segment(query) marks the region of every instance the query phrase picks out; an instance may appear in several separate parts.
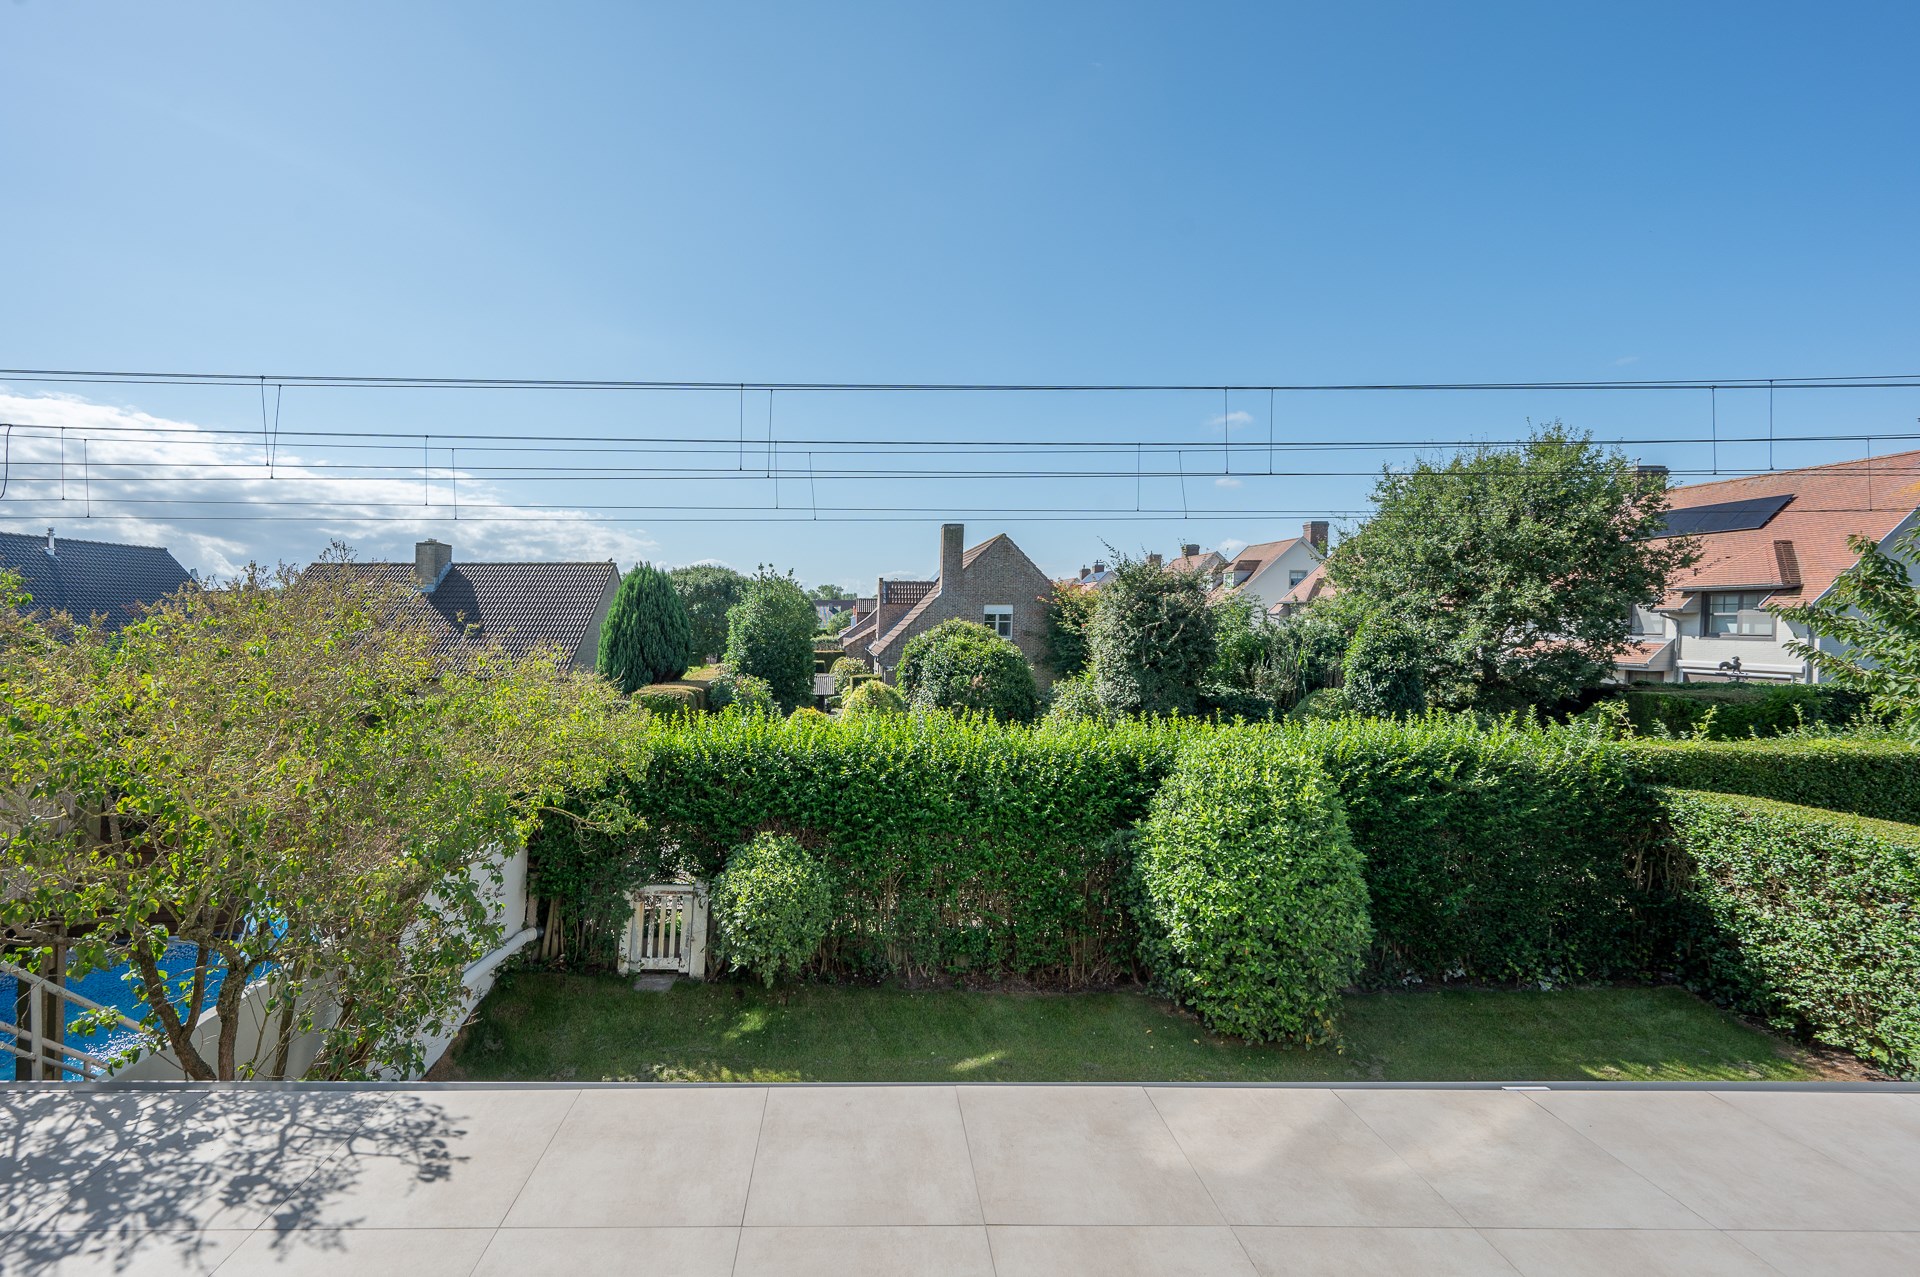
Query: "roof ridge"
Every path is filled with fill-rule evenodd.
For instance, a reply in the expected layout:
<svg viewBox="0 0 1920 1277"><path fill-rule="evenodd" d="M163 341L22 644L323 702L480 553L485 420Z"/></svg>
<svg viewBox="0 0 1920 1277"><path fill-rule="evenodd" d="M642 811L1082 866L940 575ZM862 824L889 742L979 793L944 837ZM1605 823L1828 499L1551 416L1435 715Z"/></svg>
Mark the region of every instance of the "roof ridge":
<svg viewBox="0 0 1920 1277"><path fill-rule="evenodd" d="M1676 485L1670 491L1693 491L1724 484L1772 479L1785 479L1797 474L1848 467L1864 467L1906 458L1920 457L1920 448L1881 456L1861 458L1786 469L1778 469Z"/></svg>
<svg viewBox="0 0 1920 1277"><path fill-rule="evenodd" d="M93 540L88 538L61 536L55 533L56 544L68 544L110 546L116 548L150 550L165 553L170 553L169 547L151 544ZM0 529L0 536L15 536L44 545L47 538L46 532L34 533L19 533Z"/></svg>

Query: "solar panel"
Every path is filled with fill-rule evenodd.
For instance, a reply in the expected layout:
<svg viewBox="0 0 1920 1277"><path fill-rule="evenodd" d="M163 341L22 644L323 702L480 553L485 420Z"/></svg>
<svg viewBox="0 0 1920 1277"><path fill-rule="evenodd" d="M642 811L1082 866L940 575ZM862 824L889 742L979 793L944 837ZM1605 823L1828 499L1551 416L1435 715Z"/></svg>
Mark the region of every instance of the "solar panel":
<svg viewBox="0 0 1920 1277"><path fill-rule="evenodd" d="M1667 511L1664 530L1658 535L1669 536L1689 536L1759 529L1764 526L1793 499L1792 494L1758 497Z"/></svg>

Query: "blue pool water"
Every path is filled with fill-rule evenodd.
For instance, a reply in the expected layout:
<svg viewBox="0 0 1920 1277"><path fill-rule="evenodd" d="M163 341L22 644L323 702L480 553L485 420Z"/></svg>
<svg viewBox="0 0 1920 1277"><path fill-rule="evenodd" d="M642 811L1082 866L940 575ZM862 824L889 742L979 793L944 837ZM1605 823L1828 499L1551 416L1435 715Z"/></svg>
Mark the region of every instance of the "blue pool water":
<svg viewBox="0 0 1920 1277"><path fill-rule="evenodd" d="M126 963L113 968L95 971L82 978L68 980L68 989L101 1005L114 1008L138 1022L145 1009L125 977L129 969ZM111 1056L139 1036L123 1025L117 1024L86 1034L74 1028L75 1021L91 1012L77 1005L67 1004L67 1043L96 1055ZM161 968L170 971L190 971L195 955L194 946L182 943L169 947ZM17 978L0 973L0 1020L14 1022ZM210 972L204 1006L211 1007L225 976L224 967L216 967ZM12 1043L13 1035L0 1029L0 1042ZM0 1076L11 1077L13 1070L0 1067ZM185 998L175 998L175 1005L184 1005ZM6 1061L18 1058L6 1055Z"/></svg>

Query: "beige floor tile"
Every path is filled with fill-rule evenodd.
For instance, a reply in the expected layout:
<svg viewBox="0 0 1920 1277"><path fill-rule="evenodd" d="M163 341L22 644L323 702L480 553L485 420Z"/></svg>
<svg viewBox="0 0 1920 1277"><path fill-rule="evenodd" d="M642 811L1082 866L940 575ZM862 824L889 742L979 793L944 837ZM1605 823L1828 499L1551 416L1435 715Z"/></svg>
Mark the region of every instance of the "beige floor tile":
<svg viewBox="0 0 1920 1277"><path fill-rule="evenodd" d="M920 1277L993 1277L994 1269L985 1231L980 1225L961 1226L854 1226L745 1228L742 1233L734 1277L894 1277L905 1273Z"/></svg>
<svg viewBox="0 0 1920 1277"><path fill-rule="evenodd" d="M1238 1227L1236 1233L1262 1277L1513 1277L1514 1270L1495 1248L1470 1228L1292 1227Z"/></svg>
<svg viewBox="0 0 1920 1277"><path fill-rule="evenodd" d="M1303 1225L1460 1226L1463 1219L1332 1092L1306 1089L1148 1088L1149 1095L1229 1224Z"/></svg>
<svg viewBox="0 0 1920 1277"><path fill-rule="evenodd" d="M737 1226L741 1220L766 1093L762 1088L685 1087L583 1090L525 1184L504 1222L509 1227Z"/></svg>
<svg viewBox="0 0 1920 1277"><path fill-rule="evenodd" d="M47 1230L13 1234L0 1240L0 1273L56 1277L196 1277L213 1272L250 1234L244 1230L209 1230L187 1233L123 1232L65 1232Z"/></svg>
<svg viewBox="0 0 1920 1277"><path fill-rule="evenodd" d="M1729 1234L1784 1274L1844 1274L1848 1277L1911 1277L1920 1271L1920 1232L1828 1232L1742 1231Z"/></svg>
<svg viewBox="0 0 1920 1277"><path fill-rule="evenodd" d="M467 1277L487 1247L492 1229L412 1229L386 1230L364 1229L305 1229L280 1234L266 1229L253 1232L218 1270L220 1277L257 1277L261 1274L293 1277Z"/></svg>
<svg viewBox="0 0 1920 1277"><path fill-rule="evenodd" d="M977 1225L982 1221L957 1097L949 1087L801 1088L771 1089L759 1138L745 1220L749 1227L783 1225Z"/></svg>
<svg viewBox="0 0 1920 1277"><path fill-rule="evenodd" d="M1863 1176L1920 1204L1920 1106L1909 1102L1909 1095L1879 1092L1819 1092L1731 1091L1714 1093L1726 1103Z"/></svg>
<svg viewBox="0 0 1920 1277"><path fill-rule="evenodd" d="M401 1122L374 1120L327 1167L337 1180L325 1195L304 1191L273 1213L276 1226L474 1228L500 1224L579 1093L565 1090L531 1089L387 1093L410 1097L416 1104L389 1112Z"/></svg>
<svg viewBox="0 0 1920 1277"><path fill-rule="evenodd" d="M1487 1230L1484 1234L1525 1277L1615 1277L1619 1274L1632 1274L1636 1277L1778 1277L1775 1270L1732 1237L1712 1230L1539 1230Z"/></svg>
<svg viewBox="0 0 1920 1277"><path fill-rule="evenodd" d="M1211 1277L1242 1274L1253 1277L1255 1271L1231 1229L1221 1226L995 1226L988 1229L997 1277L1049 1277L1081 1273L1092 1277Z"/></svg>
<svg viewBox="0 0 1920 1277"><path fill-rule="evenodd" d="M1712 1094L1700 1092L1528 1092L1530 1099L1667 1191L1717 1228L1845 1229L1920 1228L1920 1208L1746 1114Z"/></svg>
<svg viewBox="0 0 1920 1277"><path fill-rule="evenodd" d="M1338 1096L1472 1225L1484 1227L1703 1227L1702 1219L1526 1098L1529 1093L1474 1090L1347 1090Z"/></svg>
<svg viewBox="0 0 1920 1277"><path fill-rule="evenodd" d="M960 1087L959 1094L982 1211L989 1224L1217 1224L1222 1222L1194 1171L1144 1092L1136 1087Z"/></svg>
<svg viewBox="0 0 1920 1277"><path fill-rule="evenodd" d="M732 1271L740 1231L734 1228L662 1228L502 1229L496 1232L471 1277L532 1277L537 1274L557 1274L561 1277L599 1277L603 1274L645 1273L652 1277L727 1277Z"/></svg>

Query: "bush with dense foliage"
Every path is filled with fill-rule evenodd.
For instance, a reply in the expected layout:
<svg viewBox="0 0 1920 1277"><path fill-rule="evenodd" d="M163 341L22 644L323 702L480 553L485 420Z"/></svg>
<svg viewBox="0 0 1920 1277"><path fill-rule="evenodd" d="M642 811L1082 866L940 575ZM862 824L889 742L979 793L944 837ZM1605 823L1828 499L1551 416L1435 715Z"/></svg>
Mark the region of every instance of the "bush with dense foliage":
<svg viewBox="0 0 1920 1277"><path fill-rule="evenodd" d="M733 569L715 565L703 564L674 569L668 574L686 609L689 618L693 650L697 658L704 660L718 659L725 651L728 635L728 612L745 598L750 579Z"/></svg>
<svg viewBox="0 0 1920 1277"><path fill-rule="evenodd" d="M1558 703L1599 682L1628 638L1632 608L1658 600L1672 575L1694 561L1695 548L1687 538L1664 538L1666 475L1642 471L1617 450L1603 450L1555 421L1517 447L1485 445L1442 462L1424 462L1384 473L1374 489L1375 514L1338 544L1328 561L1328 579L1348 604L1393 615L1427 638L1420 681L1427 702L1445 707L1501 711Z"/></svg>
<svg viewBox="0 0 1920 1277"><path fill-rule="evenodd" d="M1696 741L1628 740L1620 746L1632 771L1646 782L1678 788L1744 795L1905 823L1920 823L1920 747L1903 738L1870 736L1848 737L1789 736L1772 739L1716 742Z"/></svg>
<svg viewBox="0 0 1920 1277"><path fill-rule="evenodd" d="M1082 674L1056 682L1050 690L1045 720L1056 723L1089 721L1104 722L1112 720L1112 716L1101 703L1089 673Z"/></svg>
<svg viewBox="0 0 1920 1277"><path fill-rule="evenodd" d="M1381 977L1464 978L1492 981L1595 978L1634 975L1649 969L1652 957L1639 909L1646 897L1630 868L1654 825L1651 795L1629 775L1619 748L1598 732L1503 721L1481 726L1468 716L1435 713L1408 720L1347 718L1288 725L1289 736L1316 758L1341 792L1354 840L1365 857L1376 943L1373 967Z"/></svg>
<svg viewBox="0 0 1920 1277"><path fill-rule="evenodd" d="M793 837L763 832L731 854L713 884L712 914L718 937L719 958L731 970L748 972L770 987L782 976L796 976L812 960L825 938L834 913L835 900L832 882L823 865Z"/></svg>
<svg viewBox="0 0 1920 1277"><path fill-rule="evenodd" d="M1247 598L1235 593L1214 604L1217 652L1208 684L1269 703L1279 711L1288 710L1303 697L1340 681L1343 658L1358 620L1338 598L1322 600L1296 616L1278 620L1270 619Z"/></svg>
<svg viewBox="0 0 1920 1277"><path fill-rule="evenodd" d="M764 566L749 583L744 599L729 611L725 664L735 672L765 679L783 713L811 702L815 662L813 642L817 619L813 607L790 574L781 575Z"/></svg>
<svg viewBox="0 0 1920 1277"><path fill-rule="evenodd" d="M1920 529L1911 529L1884 546L1860 535L1848 536L1848 547L1857 559L1822 596L1780 614L1787 624L1806 627L1808 638L1790 637L1786 647L1818 671L1823 680L1855 691L1871 699L1880 711L1911 720L1920 718L1920 599L1908 565L1920 552Z"/></svg>
<svg viewBox="0 0 1920 1277"><path fill-rule="evenodd" d="M1357 713L1380 716L1416 714L1425 709L1428 701L1427 680L1434 670L1433 638L1386 610L1374 612L1362 621L1343 659L1343 685L1349 706Z"/></svg>
<svg viewBox="0 0 1920 1277"><path fill-rule="evenodd" d="M1089 638L1090 667L1098 696L1110 711L1128 714L1192 714L1216 656L1217 636L1206 580L1200 573L1169 572L1156 563L1120 556L1101 588Z"/></svg>
<svg viewBox="0 0 1920 1277"><path fill-rule="evenodd" d="M778 707L771 687L766 680L750 674L738 673L729 669L724 669L707 684L707 708L714 711L731 709L744 714L772 714Z"/></svg>
<svg viewBox="0 0 1920 1277"><path fill-rule="evenodd" d="M1667 790L1664 804L1675 842L1686 858L1679 958L1688 974L1724 1002L1907 1075L1920 1071L1920 828L1741 796Z"/></svg>
<svg viewBox="0 0 1920 1277"><path fill-rule="evenodd" d="M1353 845L1335 788L1312 755L1284 745L1281 736L1224 732L1196 742L1183 752L1141 828L1136 850L1143 954L1155 979L1213 1029L1257 1041L1288 1040L1311 1044L1333 1040L1339 995L1359 974L1371 937L1361 858Z"/></svg>
<svg viewBox="0 0 1920 1277"><path fill-rule="evenodd" d="M915 636L905 644L895 676L899 689L914 711L945 710L982 712L1009 722L1029 722L1038 711L1039 693L1031 667L1017 646L977 622L951 618Z"/></svg>
<svg viewBox="0 0 1920 1277"><path fill-rule="evenodd" d="M1098 599L1098 593L1073 582L1056 583L1047 603L1043 662L1056 677L1063 679L1079 675L1087 668L1089 657L1089 634Z"/></svg>
<svg viewBox="0 0 1920 1277"><path fill-rule="evenodd" d="M1860 691L1830 685L1785 683L1756 685L1710 684L1635 684L1620 691L1630 727L1640 736L1701 736L1717 740L1768 737L1814 725L1840 726L1856 720L1867 706L1868 697Z"/></svg>
<svg viewBox="0 0 1920 1277"><path fill-rule="evenodd" d="M621 579L604 620L599 639L597 669L625 694L646 686L679 678L687 669L694 654L693 637L688 614L668 574L643 561Z"/></svg>
<svg viewBox="0 0 1920 1277"><path fill-rule="evenodd" d="M855 718L874 715L903 714L909 709L906 700L894 686L870 678L854 685L841 702L842 717Z"/></svg>
<svg viewBox="0 0 1920 1277"><path fill-rule="evenodd" d="M841 656L833 661L829 671L833 679L833 696L845 697L855 684L875 677L865 663L853 657Z"/></svg>

